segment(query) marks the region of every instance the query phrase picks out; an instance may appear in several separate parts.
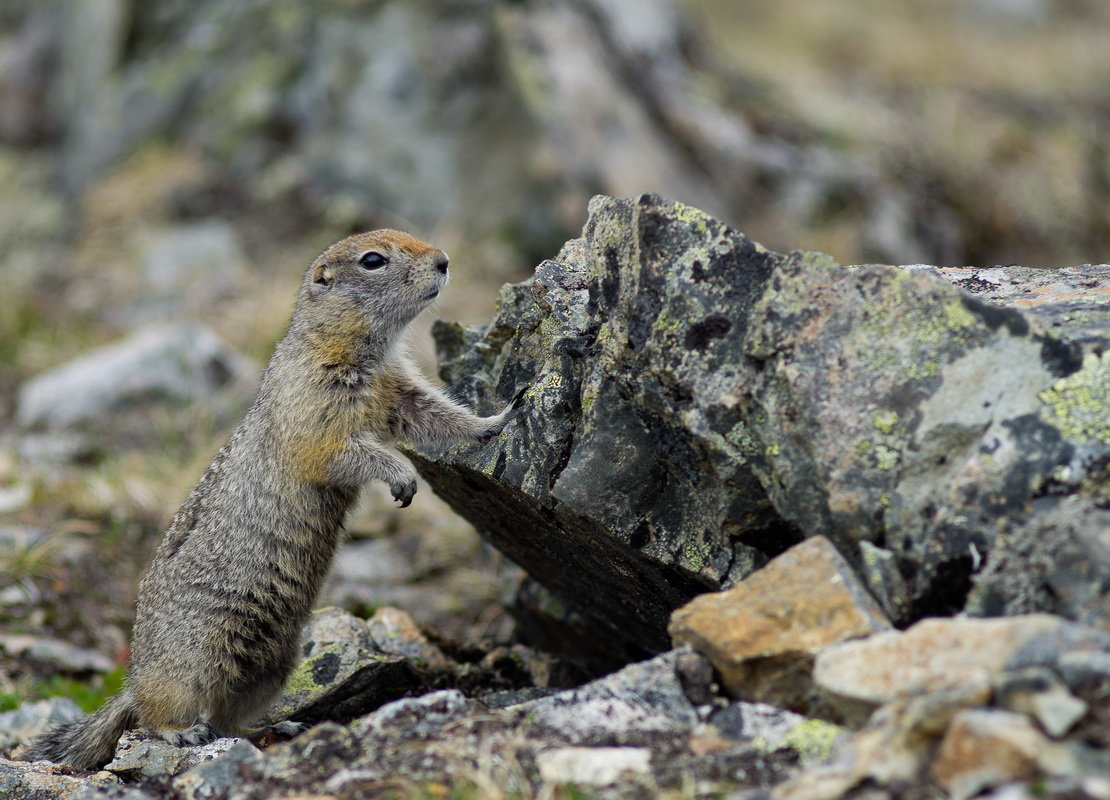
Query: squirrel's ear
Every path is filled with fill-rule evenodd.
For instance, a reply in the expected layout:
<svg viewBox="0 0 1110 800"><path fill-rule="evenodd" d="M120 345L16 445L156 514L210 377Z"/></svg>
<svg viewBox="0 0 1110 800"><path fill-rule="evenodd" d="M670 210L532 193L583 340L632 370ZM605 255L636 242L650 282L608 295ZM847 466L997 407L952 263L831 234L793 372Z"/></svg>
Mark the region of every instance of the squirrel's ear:
<svg viewBox="0 0 1110 800"><path fill-rule="evenodd" d="M331 286L334 280L333 271L327 263L319 263L314 266L312 270L311 277L310 293L314 296L318 295L325 289Z"/></svg>

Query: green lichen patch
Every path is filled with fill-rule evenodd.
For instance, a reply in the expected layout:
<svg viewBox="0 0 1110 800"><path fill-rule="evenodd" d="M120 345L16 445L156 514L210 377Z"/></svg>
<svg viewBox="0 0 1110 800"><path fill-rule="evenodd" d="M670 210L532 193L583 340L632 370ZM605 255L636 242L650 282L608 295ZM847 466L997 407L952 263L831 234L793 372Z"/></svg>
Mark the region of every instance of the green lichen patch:
<svg viewBox="0 0 1110 800"><path fill-rule="evenodd" d="M891 470L897 467L900 460L900 453L895 449L882 445L877 445L875 449L876 465L879 469L886 470Z"/></svg>
<svg viewBox="0 0 1110 800"><path fill-rule="evenodd" d="M679 220L693 227L696 232L703 235L707 234L709 229L710 224L716 224L715 220L703 211L692 206L677 202L673 202L670 206L669 210L675 219Z"/></svg>
<svg viewBox="0 0 1110 800"><path fill-rule="evenodd" d="M833 745L844 732L843 728L827 721L816 719L811 719L801 723L787 733L784 739L784 743L791 747L798 753L800 761L804 765L825 761L830 757Z"/></svg>
<svg viewBox="0 0 1110 800"><path fill-rule="evenodd" d="M881 409L876 411L872 418L872 423L874 428L881 433L888 434L892 433L899 420L899 415L895 411L888 409Z"/></svg>
<svg viewBox="0 0 1110 800"><path fill-rule="evenodd" d="M944 309L946 321L949 328L961 328L971 326L977 322L975 315L958 299L945 304Z"/></svg>
<svg viewBox="0 0 1110 800"><path fill-rule="evenodd" d="M1047 405L1042 413L1043 418L1063 432L1067 438L1079 442L1096 441L1110 446L1110 350L1100 356L1094 353L1086 355L1081 369L1073 374L1059 380L1048 389L1040 393L1039 398Z"/></svg>
<svg viewBox="0 0 1110 800"><path fill-rule="evenodd" d="M304 692L315 692L323 688L322 684L318 683L314 677L314 666L316 659L311 658L300 662L288 678L284 688L284 693L294 695Z"/></svg>

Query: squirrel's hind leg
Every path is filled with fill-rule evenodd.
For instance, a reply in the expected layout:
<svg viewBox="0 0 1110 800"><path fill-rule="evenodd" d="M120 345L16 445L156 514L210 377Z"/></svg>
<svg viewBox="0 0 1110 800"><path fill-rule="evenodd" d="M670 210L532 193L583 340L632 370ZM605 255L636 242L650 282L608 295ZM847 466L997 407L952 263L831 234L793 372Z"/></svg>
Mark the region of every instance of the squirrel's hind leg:
<svg viewBox="0 0 1110 800"><path fill-rule="evenodd" d="M270 708L279 695L284 683L284 678L259 679L252 684L229 693L214 704L211 719L213 726L220 734L230 736L247 736L266 729L253 727L251 723L257 722ZM285 731L275 731L281 734Z"/></svg>
<svg viewBox="0 0 1110 800"><path fill-rule="evenodd" d="M141 726L174 746L184 746L204 744L220 738L206 717L209 701L198 681L182 683L169 680L153 680L146 670L133 671L130 690L135 699Z"/></svg>

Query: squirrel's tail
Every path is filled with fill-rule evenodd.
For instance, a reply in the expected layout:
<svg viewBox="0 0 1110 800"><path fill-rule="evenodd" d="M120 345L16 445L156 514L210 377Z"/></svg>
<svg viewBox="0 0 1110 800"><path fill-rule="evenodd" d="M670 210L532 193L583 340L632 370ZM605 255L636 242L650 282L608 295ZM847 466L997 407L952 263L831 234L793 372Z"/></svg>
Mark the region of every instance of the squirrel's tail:
<svg viewBox="0 0 1110 800"><path fill-rule="evenodd" d="M97 769L110 761L114 755L116 743L123 732L136 725L138 718L138 710L130 691L126 689L110 699L105 705L95 712L68 723L57 726L33 740L21 757L27 761L47 760L86 770Z"/></svg>

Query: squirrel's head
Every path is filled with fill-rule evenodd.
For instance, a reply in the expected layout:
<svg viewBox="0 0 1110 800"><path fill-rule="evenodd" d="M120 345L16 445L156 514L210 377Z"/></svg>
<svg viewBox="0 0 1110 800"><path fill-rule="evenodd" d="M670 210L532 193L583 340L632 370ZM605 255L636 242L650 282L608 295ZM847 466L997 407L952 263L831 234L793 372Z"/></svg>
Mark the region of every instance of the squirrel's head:
<svg viewBox="0 0 1110 800"><path fill-rule="evenodd" d="M444 252L401 231L381 229L348 237L331 246L316 259L305 275L299 305L321 308L327 316L345 315L356 311L365 315L370 326L379 323L387 327L403 327L435 300L448 277L448 257Z"/></svg>

